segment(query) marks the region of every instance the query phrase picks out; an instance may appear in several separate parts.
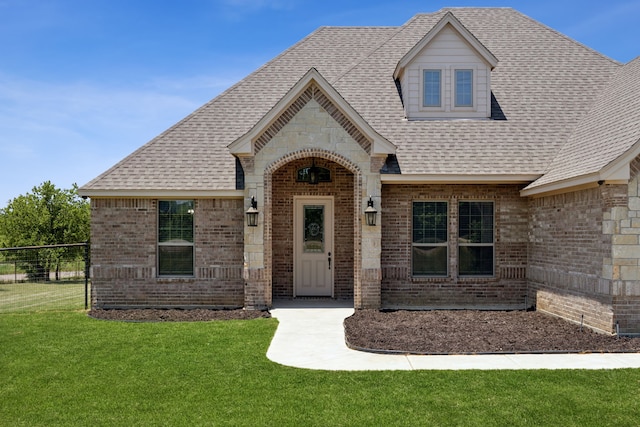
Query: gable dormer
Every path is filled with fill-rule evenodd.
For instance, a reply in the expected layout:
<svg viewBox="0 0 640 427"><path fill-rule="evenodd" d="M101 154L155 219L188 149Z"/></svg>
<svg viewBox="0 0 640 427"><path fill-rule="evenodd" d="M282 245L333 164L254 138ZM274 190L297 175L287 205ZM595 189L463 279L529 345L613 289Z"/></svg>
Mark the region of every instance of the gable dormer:
<svg viewBox="0 0 640 427"><path fill-rule="evenodd" d="M459 22L451 12L447 13L399 62L393 76L400 83L406 118L410 120L448 118L454 119L487 118L491 116L491 71L498 63L496 57L470 32Z"/></svg>

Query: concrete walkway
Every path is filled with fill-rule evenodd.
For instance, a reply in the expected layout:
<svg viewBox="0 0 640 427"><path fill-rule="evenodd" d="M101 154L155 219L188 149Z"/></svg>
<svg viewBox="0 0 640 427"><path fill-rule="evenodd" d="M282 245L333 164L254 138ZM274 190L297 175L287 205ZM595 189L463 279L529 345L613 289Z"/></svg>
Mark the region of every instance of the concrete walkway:
<svg viewBox="0 0 640 427"><path fill-rule="evenodd" d="M269 359L279 364L300 368L323 370L455 370L478 369L484 370L513 369L599 369L640 368L640 353L582 354L554 354L534 355L530 354L426 356L374 354L349 349L344 342L343 320L354 312L352 302L339 302L319 300L295 300L293 301L276 301L271 312L272 316L278 319L279 325L267 353Z"/></svg>

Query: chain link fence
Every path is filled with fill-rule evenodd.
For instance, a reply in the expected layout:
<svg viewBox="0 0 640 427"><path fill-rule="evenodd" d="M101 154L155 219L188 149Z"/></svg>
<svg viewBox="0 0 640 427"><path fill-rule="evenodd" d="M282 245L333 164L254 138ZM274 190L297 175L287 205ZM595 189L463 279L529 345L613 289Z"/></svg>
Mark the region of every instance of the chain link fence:
<svg viewBox="0 0 640 427"><path fill-rule="evenodd" d="M89 243L78 243L74 244L5 248L0 248L0 314L12 312L28 312L50 310L70 310L87 308L89 299Z"/></svg>

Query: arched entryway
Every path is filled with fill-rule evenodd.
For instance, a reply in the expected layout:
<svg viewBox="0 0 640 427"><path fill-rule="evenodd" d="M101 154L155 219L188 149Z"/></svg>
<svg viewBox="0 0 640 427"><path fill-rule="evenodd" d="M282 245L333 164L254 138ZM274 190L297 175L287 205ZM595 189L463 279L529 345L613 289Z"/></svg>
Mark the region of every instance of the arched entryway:
<svg viewBox="0 0 640 427"><path fill-rule="evenodd" d="M334 245L337 251L347 251L343 259L349 259L349 275L336 274L337 281L334 295L346 295L352 293L355 308L380 308L381 264L381 232L379 223L369 225L364 222L364 213L370 199L378 207L377 218L381 215L381 186L380 171L388 155L395 153L395 146L381 136L362 119L315 69L311 69L270 112L259 121L251 131L229 145L229 149L240 161L244 173L245 211L254 199L258 212L258 223L244 227L244 252L245 308L261 309L271 306L274 295L283 295L294 290L287 282L294 265L289 261L279 261L290 249L278 245L293 237L290 231L288 235L275 236L282 231L279 223L282 204L292 203L293 193L285 197L285 191L298 191L300 196L320 197L321 185L314 188L303 187L296 181L295 172L296 166L289 163L300 161L300 164L324 161L339 173L348 171L352 176L344 188L335 187L329 195L336 209L340 224L350 224L348 231L337 230L336 236L348 235L351 243ZM336 197L350 198L350 204L335 201ZM332 262L346 262L335 258L335 253ZM340 284L340 280L347 280L349 285ZM291 221L284 224L292 229ZM275 278L277 283L275 292L273 286Z"/></svg>
<svg viewBox="0 0 640 427"><path fill-rule="evenodd" d="M356 165L336 154L320 150L305 150L289 155L272 164L265 172L265 226L265 267L271 267L272 289L272 300L306 296L323 296L343 300L353 300L355 290L359 281L359 272L361 268L360 247L360 209L361 175ZM322 273L322 277L331 276L331 288L328 293L321 287L308 289L304 282L316 280L316 272L300 270L315 268L314 263L301 260L306 255L315 256L314 251L322 252L324 257L331 257L320 268L331 269ZM318 238L319 245L304 247L299 242L304 239L305 227L303 207L312 215L317 211L330 216L322 219L323 223ZM316 185L305 180L304 171L312 165L325 172Z"/></svg>

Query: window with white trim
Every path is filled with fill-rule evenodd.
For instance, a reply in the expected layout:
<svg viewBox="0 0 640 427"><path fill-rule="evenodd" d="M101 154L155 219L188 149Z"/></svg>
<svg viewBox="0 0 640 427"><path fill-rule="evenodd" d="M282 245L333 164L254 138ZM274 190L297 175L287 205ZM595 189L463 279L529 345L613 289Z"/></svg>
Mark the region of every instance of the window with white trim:
<svg viewBox="0 0 640 427"><path fill-rule="evenodd" d="M455 103L455 107L473 107L473 70L469 69L457 69L454 71Z"/></svg>
<svg viewBox="0 0 640 427"><path fill-rule="evenodd" d="M194 200L159 200L158 205L158 276L193 276L194 272Z"/></svg>
<svg viewBox="0 0 640 427"><path fill-rule="evenodd" d="M460 201L458 208L458 270L459 276L494 276L494 203L490 201Z"/></svg>
<svg viewBox="0 0 640 427"><path fill-rule="evenodd" d="M423 72L423 107L442 107L442 71L439 69L425 69Z"/></svg>
<svg viewBox="0 0 640 427"><path fill-rule="evenodd" d="M448 203L444 201L414 201L412 211L412 276L446 276L448 272Z"/></svg>

